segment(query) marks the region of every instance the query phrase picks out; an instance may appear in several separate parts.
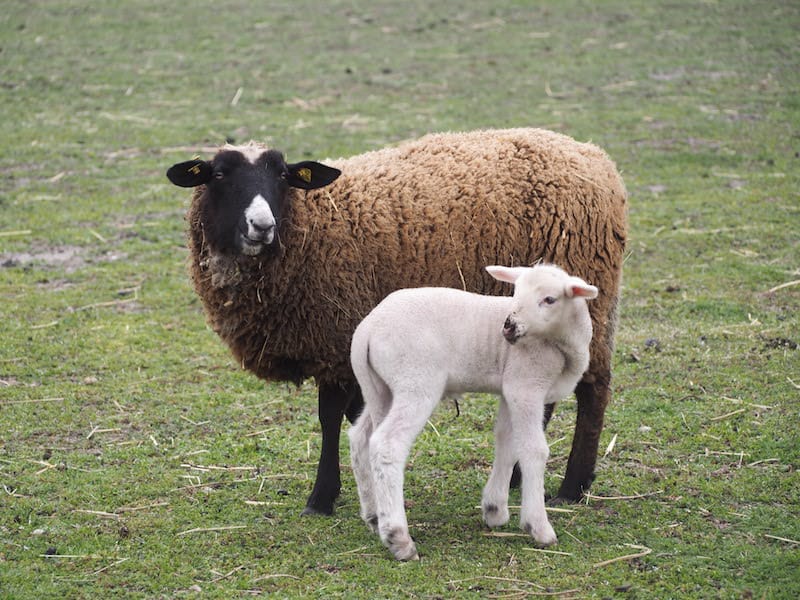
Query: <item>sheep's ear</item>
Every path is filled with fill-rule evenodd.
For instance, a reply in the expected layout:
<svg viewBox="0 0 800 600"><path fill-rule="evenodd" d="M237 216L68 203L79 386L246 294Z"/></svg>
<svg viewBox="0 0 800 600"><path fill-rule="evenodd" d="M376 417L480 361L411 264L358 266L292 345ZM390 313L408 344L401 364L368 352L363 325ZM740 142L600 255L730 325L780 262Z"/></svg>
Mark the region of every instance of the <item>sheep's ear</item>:
<svg viewBox="0 0 800 600"><path fill-rule="evenodd" d="M290 186L302 189L316 189L328 185L337 179L341 174L341 170L313 161L304 161L298 163L286 165L288 169L287 176L287 181Z"/></svg>
<svg viewBox="0 0 800 600"><path fill-rule="evenodd" d="M488 273L497 280L500 281L514 284L517 280L527 269L523 267L488 266L484 267Z"/></svg>
<svg viewBox="0 0 800 600"><path fill-rule="evenodd" d="M179 163L174 165L168 169L166 175L169 180L174 184L181 187L195 187L207 183L211 178L213 170L209 162L196 159L190 161Z"/></svg>
<svg viewBox="0 0 800 600"><path fill-rule="evenodd" d="M571 277L567 287L567 295L571 297L582 297L588 299L595 299L598 295L598 290L596 287L586 283L578 277Z"/></svg>

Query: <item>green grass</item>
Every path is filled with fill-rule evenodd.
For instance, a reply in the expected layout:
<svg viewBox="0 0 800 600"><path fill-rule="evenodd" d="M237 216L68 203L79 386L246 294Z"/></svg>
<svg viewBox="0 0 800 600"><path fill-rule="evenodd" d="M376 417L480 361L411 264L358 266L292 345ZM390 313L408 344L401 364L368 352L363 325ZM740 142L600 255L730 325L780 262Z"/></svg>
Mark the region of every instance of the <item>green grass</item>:
<svg viewBox="0 0 800 600"><path fill-rule="evenodd" d="M800 278L800 103L800 9L791 2L418 2L191 2L11 2L0 14L0 482L0 598L196 597L523 597L546 593L585 598L794 598L800 595L800 434L800 285L767 291ZM183 215L188 195L165 181L165 168L228 139L268 139L295 160L352 154L434 131L525 125L545 126L604 146L618 163L630 192L630 240L615 361L615 398L608 412L593 494L627 499L593 499L551 515L562 554L539 553L525 537L486 537L476 506L491 463L494 400L479 395L440 408L414 447L406 487L411 528L423 556L419 564L396 564L360 522L352 473L344 466L342 497L334 518L298 518L313 481L320 442L314 387L264 384L239 369L205 322L186 275ZM574 421L574 402L563 402L551 424L547 489L555 490L566 463Z"/></svg>

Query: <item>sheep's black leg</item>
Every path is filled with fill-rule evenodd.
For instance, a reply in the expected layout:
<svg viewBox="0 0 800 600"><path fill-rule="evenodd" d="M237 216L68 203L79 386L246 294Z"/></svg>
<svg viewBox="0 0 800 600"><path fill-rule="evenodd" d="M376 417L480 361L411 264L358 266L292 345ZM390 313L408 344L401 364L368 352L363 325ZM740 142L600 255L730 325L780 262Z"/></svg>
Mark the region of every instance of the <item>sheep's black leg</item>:
<svg viewBox="0 0 800 600"><path fill-rule="evenodd" d="M363 398L357 384L355 387L349 401L345 414L348 420L352 424L354 424L356 420L360 415L364 407Z"/></svg>
<svg viewBox="0 0 800 600"><path fill-rule="evenodd" d="M519 488L521 481L521 471L518 463L515 463L512 473L510 484L511 488ZM546 428L552 416L555 405L555 403L545 404L544 413L543 428Z"/></svg>
<svg viewBox="0 0 800 600"><path fill-rule="evenodd" d="M343 386L332 384L320 384L318 395L319 417L322 433L322 445L316 480L312 492L302 513L304 515L314 514L331 515L334 509L334 503L340 492L341 482L340 478L339 449L342 418L346 414L351 421L358 415L363 404L357 385L353 382L348 382Z"/></svg>
<svg viewBox="0 0 800 600"><path fill-rule="evenodd" d="M573 502L578 501L589 488L595 477L594 471L596 463L600 435L603 427L604 413L610 397L610 388L608 382L599 379L592 383L580 382L576 388L577 406L576 424L571 452L568 461L565 477L560 487L557 500Z"/></svg>
<svg viewBox="0 0 800 600"><path fill-rule="evenodd" d="M548 424L551 419L556 403L545 404L544 411L543 428L546 430Z"/></svg>

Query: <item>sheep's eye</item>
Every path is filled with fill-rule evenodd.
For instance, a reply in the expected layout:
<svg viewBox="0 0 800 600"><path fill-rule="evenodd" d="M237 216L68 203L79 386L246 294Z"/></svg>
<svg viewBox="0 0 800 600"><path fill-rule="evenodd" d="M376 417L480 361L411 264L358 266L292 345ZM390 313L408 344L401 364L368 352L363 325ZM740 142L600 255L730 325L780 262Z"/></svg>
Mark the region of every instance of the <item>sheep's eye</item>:
<svg viewBox="0 0 800 600"><path fill-rule="evenodd" d="M556 298L555 298L551 296L546 296L543 301L547 304L550 305L554 304L556 302Z"/></svg>
<svg viewBox="0 0 800 600"><path fill-rule="evenodd" d="M219 180L224 178L224 173L220 170L216 170L215 172L214 170L213 176L214 178Z"/></svg>

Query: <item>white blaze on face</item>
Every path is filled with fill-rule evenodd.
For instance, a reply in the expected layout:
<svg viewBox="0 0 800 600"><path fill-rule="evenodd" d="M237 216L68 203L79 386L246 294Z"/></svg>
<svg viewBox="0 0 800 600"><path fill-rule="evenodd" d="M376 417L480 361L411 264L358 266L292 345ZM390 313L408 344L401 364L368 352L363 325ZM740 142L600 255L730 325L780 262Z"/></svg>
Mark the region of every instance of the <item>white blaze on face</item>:
<svg viewBox="0 0 800 600"><path fill-rule="evenodd" d="M258 159L263 155L266 150L266 147L253 143L240 146L231 146L231 148L239 152L244 156L246 160L255 165Z"/></svg>
<svg viewBox="0 0 800 600"><path fill-rule="evenodd" d="M258 194L253 199L248 207L245 211L245 216L247 227L247 244L244 245L246 250L250 245L256 254L260 249L261 245L270 244L274 240L276 223L273 213L268 203L262 195Z"/></svg>

